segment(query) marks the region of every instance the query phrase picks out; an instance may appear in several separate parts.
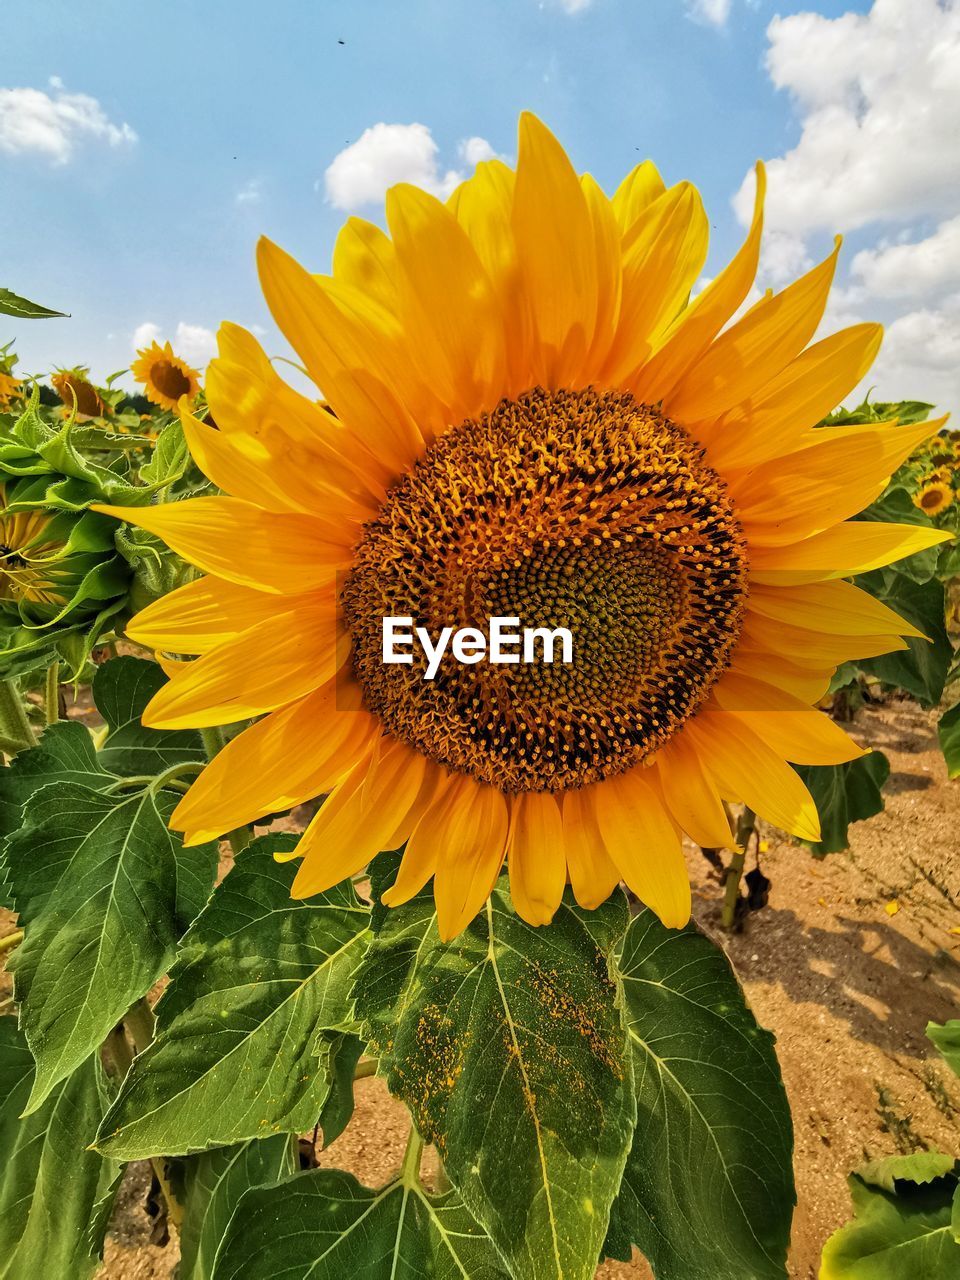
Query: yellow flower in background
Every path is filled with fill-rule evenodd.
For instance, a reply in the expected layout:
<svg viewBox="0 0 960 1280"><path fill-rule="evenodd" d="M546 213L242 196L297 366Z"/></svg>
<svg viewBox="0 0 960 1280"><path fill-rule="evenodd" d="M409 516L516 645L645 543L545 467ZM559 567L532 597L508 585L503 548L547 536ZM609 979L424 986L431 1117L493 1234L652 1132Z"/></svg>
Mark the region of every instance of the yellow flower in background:
<svg viewBox="0 0 960 1280"><path fill-rule="evenodd" d="M0 409L5 409L16 400L20 398L22 385L19 379L0 368Z"/></svg>
<svg viewBox="0 0 960 1280"><path fill-rule="evenodd" d="M128 627L132 638L166 653L195 655L152 700L144 721L157 727L210 726L260 716L216 757L177 808L172 824L196 843L323 793L330 794L299 842L295 895L312 895L359 871L379 850L406 847L390 904L406 901L433 877L441 936L453 938L483 905L506 859L515 909L535 925L551 920L568 879L581 906L597 907L621 879L670 926L686 922L691 904L680 833L708 847L733 844L722 801L744 801L770 823L812 841L820 836L815 803L788 762L831 765L862 754L845 732L814 707L841 662L904 648L912 626L844 578L897 560L947 536L923 527L847 521L880 494L893 470L942 424L813 427L862 379L880 346L880 326L861 323L812 345L832 282L837 253L730 324L753 284L760 245L764 181L760 166L753 224L733 261L691 302L707 253L708 219L697 191L685 181L667 189L649 161L634 169L610 200L590 176L578 177L558 142L534 116L521 117L517 170L489 160L445 202L405 184L387 193L388 232L351 217L337 240L331 276L313 275L268 240L259 245L260 278L271 311L333 412L286 386L250 333L226 323L205 389L219 432L185 413L183 422L196 463L226 495L138 509L102 508L151 530L207 575L145 609ZM510 615L527 627L570 627L577 647L573 664L459 665L448 653L431 681L418 648L407 666L381 662L383 616L411 617L432 635Z"/></svg>
<svg viewBox="0 0 960 1280"><path fill-rule="evenodd" d="M150 401L164 409L175 410L182 396L193 400L199 389L199 373L173 352L169 341L162 347L155 340L149 347L137 351L138 359L131 365L131 372L136 381L143 385L145 394Z"/></svg>
<svg viewBox="0 0 960 1280"><path fill-rule="evenodd" d="M942 480L934 480L925 484L913 497L914 504L928 515L935 516L947 508L953 500L953 491L950 485Z"/></svg>
<svg viewBox="0 0 960 1280"><path fill-rule="evenodd" d="M58 370L51 375L51 383L69 413L75 413L79 419L105 416L110 411L94 384L90 380L89 369L76 367L68 370Z"/></svg>
<svg viewBox="0 0 960 1280"><path fill-rule="evenodd" d="M9 511L6 507L5 490L0 486L0 600L17 604L64 605L69 597L69 590L65 594L61 580L65 542L53 533L54 516L41 510Z"/></svg>

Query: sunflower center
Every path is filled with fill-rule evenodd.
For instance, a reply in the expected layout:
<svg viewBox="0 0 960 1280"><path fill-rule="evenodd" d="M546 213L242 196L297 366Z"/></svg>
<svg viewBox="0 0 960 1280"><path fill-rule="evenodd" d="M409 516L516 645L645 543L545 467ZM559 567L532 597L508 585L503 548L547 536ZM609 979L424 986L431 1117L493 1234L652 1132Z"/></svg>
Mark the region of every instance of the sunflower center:
<svg viewBox="0 0 960 1280"><path fill-rule="evenodd" d="M739 635L745 591L745 544L721 479L705 464L702 449L679 427L623 392L535 390L447 433L404 475L364 531L340 597L352 641L354 670L368 708L379 716L386 730L437 762L508 792L567 789L620 773L655 751L702 702L724 668ZM516 617L522 628L568 628L573 638L573 662L462 665L448 647L433 679L425 679L427 659L415 644L411 665L383 664L382 618L407 616L437 639L443 627L485 629L492 617Z"/></svg>
<svg viewBox="0 0 960 1280"><path fill-rule="evenodd" d="M167 360L158 360L153 365L151 371L151 381L157 390L174 401L178 401L181 396L189 394L190 388L190 380L176 365Z"/></svg>

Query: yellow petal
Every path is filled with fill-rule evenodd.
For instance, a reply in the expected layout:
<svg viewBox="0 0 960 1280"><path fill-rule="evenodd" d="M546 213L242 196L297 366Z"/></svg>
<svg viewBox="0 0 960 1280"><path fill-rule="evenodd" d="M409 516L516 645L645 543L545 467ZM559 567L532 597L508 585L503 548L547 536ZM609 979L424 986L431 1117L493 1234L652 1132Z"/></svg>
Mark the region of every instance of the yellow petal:
<svg viewBox="0 0 960 1280"><path fill-rule="evenodd" d="M453 776L428 764L428 773L433 774L433 792L430 802L416 820L406 846L395 882L381 896L387 906L398 906L408 901L420 892L435 872L449 832L451 809L460 794L459 786L453 785Z"/></svg>
<svg viewBox="0 0 960 1280"><path fill-rule="evenodd" d="M235 498L217 496L195 498L158 506L138 507L116 507L97 504L91 508L133 524L159 536L169 547L198 568L238 584L277 594L303 594L332 582L338 569L350 565L349 531L337 530L320 520L304 515L271 513Z"/></svg>
<svg viewBox="0 0 960 1280"><path fill-rule="evenodd" d="M735 842L716 786L704 767L689 737L681 731L672 737L657 754L655 766L664 800L674 820L693 841L705 848L733 848Z"/></svg>
<svg viewBox="0 0 960 1280"><path fill-rule="evenodd" d="M302 359L307 370L343 422L362 439L371 452L384 456L396 473L403 472L424 448L424 438L393 378L402 376L396 352L400 337L397 319L357 290L334 280L319 282L277 246L264 238L258 244L258 262L262 290L275 320ZM402 377L401 386L410 379Z"/></svg>
<svg viewBox="0 0 960 1280"><path fill-rule="evenodd" d="M368 862L386 847L386 841L412 809L422 784L425 767L425 758L400 742L390 742L369 767L365 761L353 768L331 793L302 836L296 851L303 859L291 890L293 898L305 898L324 891L361 870Z"/></svg>
<svg viewBox="0 0 960 1280"><path fill-rule="evenodd" d="M587 359L591 366L599 367L607 357L619 321L622 295L621 236L615 213L610 201L591 175L582 175L581 186L586 200L594 237L597 268L598 296L596 321L593 340Z"/></svg>
<svg viewBox="0 0 960 1280"><path fill-rule="evenodd" d="M735 714L778 754L795 764L818 765L839 764L858 758L865 753L842 728L821 712L813 709L794 696L763 681L728 672L714 689L714 698L721 709Z"/></svg>
<svg viewBox="0 0 960 1280"><path fill-rule="evenodd" d="M908 649L908 644L897 635L839 635L819 632L768 619L758 613L747 613L743 624L742 640L747 648L764 650L775 655L780 655L798 666L820 671L854 659L863 659Z"/></svg>
<svg viewBox="0 0 960 1280"><path fill-rule="evenodd" d="M652 786L640 776L640 770L636 768L598 785L596 801L598 823L609 855L627 885L668 927L679 928L687 923L690 913L690 886L682 851L679 832Z"/></svg>
<svg viewBox="0 0 960 1280"><path fill-rule="evenodd" d="M747 296L756 274L761 240L766 179L764 165L757 163L757 188L752 222L744 243L731 261L691 304L682 312L664 335L656 352L633 381L634 392L643 403L657 403L668 395L687 371L696 363Z"/></svg>
<svg viewBox="0 0 960 1280"><path fill-rule="evenodd" d="M778 294L761 302L716 340L709 349L664 400L664 408L670 417L690 426L713 419L754 392L775 377L810 341L822 318L835 270L840 244L839 237L834 252L821 264Z"/></svg>
<svg viewBox="0 0 960 1280"><path fill-rule="evenodd" d="M596 787L565 791L562 802L563 838L571 886L576 900L582 908L593 910L607 900L620 879L620 874L608 855L598 823L596 811Z"/></svg>
<svg viewBox="0 0 960 1280"><path fill-rule="evenodd" d="M560 807L555 796L548 792L525 792L513 798L511 830L508 851L508 862L511 897L517 913L528 923L535 926L547 924L552 920L562 898L566 877L566 868Z"/></svg>
<svg viewBox="0 0 960 1280"><path fill-rule="evenodd" d="M751 589L748 601L749 611L775 621L810 630L850 636L892 634L925 638L922 632L887 606L855 585L840 580L796 586L782 587L757 585Z"/></svg>
<svg viewBox="0 0 960 1280"><path fill-rule="evenodd" d="M887 565L952 539L953 535L950 531L918 526L860 520L843 523L801 541L783 546L755 546L750 549L750 578L753 582L771 585L791 585L847 577Z"/></svg>
<svg viewBox="0 0 960 1280"><path fill-rule="evenodd" d="M456 780L457 800L451 805L447 839L441 848L434 880L434 889L438 918L438 930L442 941L450 941L467 926L481 908L494 887L504 859L508 830L508 811L504 796L494 788L476 784L472 779L461 777Z"/></svg>
<svg viewBox="0 0 960 1280"><path fill-rule="evenodd" d="M597 282L595 249L588 207L577 175L558 141L536 117L526 111L520 119L518 159L512 218L528 317L539 342L539 354L531 370L531 382L552 389L568 384L581 373L586 352L592 342L597 311Z"/></svg>
<svg viewBox="0 0 960 1280"><path fill-rule="evenodd" d="M349 642L329 605L311 604L258 623L191 663L156 693L143 712L143 723L154 728L193 728L234 723L293 702L330 680L349 655Z"/></svg>
<svg viewBox="0 0 960 1280"><path fill-rule="evenodd" d="M687 723L684 732L692 736L701 759L725 799L745 803L765 820L796 836L812 841L820 840L819 817L812 797L794 770L773 750L735 716L723 711L707 711L699 714Z"/></svg>
<svg viewBox="0 0 960 1280"><path fill-rule="evenodd" d="M612 386L630 379L650 354L665 330L683 306L706 258L709 228L699 193L689 183L680 183L661 196L640 218L634 228L632 243L624 250L622 297L617 337L610 355L603 369L603 380Z"/></svg>
<svg viewBox="0 0 960 1280"><path fill-rule="evenodd" d="M666 189L658 170L652 161L646 160L634 168L622 181L612 199L612 206L623 234L628 233L639 218L652 203L662 195Z"/></svg>
<svg viewBox="0 0 960 1280"><path fill-rule="evenodd" d="M882 340L882 327L877 324L861 324L843 330L811 346L750 397L727 412L718 423L704 434L711 463L722 471L756 465L798 445L797 435L817 425L861 381L873 363Z"/></svg>
<svg viewBox="0 0 960 1280"><path fill-rule="evenodd" d="M945 419L908 426L831 427L809 432L807 447L727 479L751 547L782 545L797 541L828 528L862 511L882 492L894 471L922 442L938 432Z"/></svg>
<svg viewBox="0 0 960 1280"><path fill-rule="evenodd" d="M394 248L386 234L376 225L357 217L349 217L336 238L333 257L333 275L373 298L385 309L396 312L398 300L397 289L397 266Z"/></svg>
<svg viewBox="0 0 960 1280"><path fill-rule="evenodd" d="M302 699L264 717L231 740L212 760L174 811L170 821L172 829L185 831L188 845L204 842L271 814L281 812L331 790L358 761L369 758L372 745L381 731L377 719L362 709L350 711L338 707L338 681L334 680Z"/></svg>
<svg viewBox="0 0 960 1280"><path fill-rule="evenodd" d="M827 692L834 673L832 664L829 670L818 670L792 662L781 655L755 648L741 642L732 655L729 672L763 680L794 695L808 705L815 705Z"/></svg>
<svg viewBox="0 0 960 1280"><path fill-rule="evenodd" d="M125 628L126 636L146 647L187 654L203 654L228 640L234 639L254 624L274 618L278 609L277 596L219 579L211 575L189 583L152 603L132 618Z"/></svg>
<svg viewBox="0 0 960 1280"><path fill-rule="evenodd" d="M430 194L409 184L398 184L387 193L386 214L396 254L400 317L408 336L412 357L422 376L447 405L453 423L473 417L501 399L504 376L504 336L497 304L490 280L469 238L450 209Z"/></svg>

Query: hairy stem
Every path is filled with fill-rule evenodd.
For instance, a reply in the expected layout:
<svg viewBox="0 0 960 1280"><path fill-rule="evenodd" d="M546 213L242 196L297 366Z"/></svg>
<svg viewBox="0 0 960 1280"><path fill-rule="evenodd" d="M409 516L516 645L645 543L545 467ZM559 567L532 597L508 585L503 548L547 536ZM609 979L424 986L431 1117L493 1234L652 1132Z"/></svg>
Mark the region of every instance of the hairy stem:
<svg viewBox="0 0 960 1280"><path fill-rule="evenodd" d="M406 1147L401 1168L400 1179L406 1186L413 1187L419 1184L419 1173L424 1143L417 1130L415 1124L411 1123L411 1128Z"/></svg>
<svg viewBox="0 0 960 1280"><path fill-rule="evenodd" d="M28 749L36 745L35 735L27 717L26 710L16 681L12 679L0 680L0 736L8 747L14 748L8 754L15 754L21 750Z"/></svg>
<svg viewBox="0 0 960 1280"><path fill-rule="evenodd" d="M739 848L732 855L725 872L724 883L724 898L721 916L721 925L730 931L736 923L737 905L740 895L740 884L745 862L746 853L750 838L754 832L756 819L754 812L745 806L736 824L736 841Z"/></svg>
<svg viewBox="0 0 960 1280"><path fill-rule="evenodd" d="M58 722L60 718L60 702L59 685L60 663L56 659L47 670L46 674L44 694L44 704L45 724L50 725Z"/></svg>
<svg viewBox="0 0 960 1280"><path fill-rule="evenodd" d="M225 745L225 736L219 726L200 729L201 738L209 760L213 759ZM242 827L228 833L226 837L235 856L251 843L251 833L248 827Z"/></svg>

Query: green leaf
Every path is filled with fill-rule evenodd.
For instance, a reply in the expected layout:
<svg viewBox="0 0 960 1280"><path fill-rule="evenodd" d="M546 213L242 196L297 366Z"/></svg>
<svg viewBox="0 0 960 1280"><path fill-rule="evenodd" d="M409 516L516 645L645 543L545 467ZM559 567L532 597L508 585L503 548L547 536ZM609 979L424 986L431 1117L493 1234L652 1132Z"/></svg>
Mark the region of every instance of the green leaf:
<svg viewBox="0 0 960 1280"><path fill-rule="evenodd" d="M502 883L481 913L450 946L439 942L429 889L387 914L377 908L377 932L355 989L357 1005L391 1091L409 1106L424 1139L437 1145L450 1178L471 1214L489 1233L517 1280L586 1280L593 1275L631 1138L636 1110L615 981L610 972L614 947L628 920L625 900L619 893L595 912L583 912L567 897L549 928L532 928L514 913ZM377 895L390 860L380 859L375 869Z"/></svg>
<svg viewBox="0 0 960 1280"><path fill-rule="evenodd" d="M824 1246L819 1280L948 1280L955 1280L960 1271L960 1247L953 1234L951 1223L951 1202L957 1188L957 1177L946 1177L920 1186L897 1181L897 1195L865 1182L855 1173L849 1178L855 1218L832 1235Z"/></svg>
<svg viewBox="0 0 960 1280"><path fill-rule="evenodd" d="M817 857L847 849L849 843L848 828L854 822L864 820L882 811L884 807L882 789L890 773L889 761L882 752L874 751L845 764L821 766L793 766L810 791L816 804L821 824L821 842L804 842Z"/></svg>
<svg viewBox="0 0 960 1280"><path fill-rule="evenodd" d="M13 1017L0 1018L0 1207L0 1280L19 1280L30 1275L60 1280L83 1280L95 1270L103 1238L88 1242L87 1227L98 1203L116 1180L116 1165L88 1149L103 1110L97 1062L92 1058L54 1089L41 1109L21 1120L20 1115L32 1091L34 1062Z"/></svg>
<svg viewBox="0 0 960 1280"><path fill-rule="evenodd" d="M689 923L683 930L667 929L645 908L626 931L620 963L638 1106L637 1127L619 1195L614 1203L606 1252L620 1259L629 1259L631 1244L642 1249L659 1280L763 1280L783 1277L795 1195L792 1177L792 1125L771 1034L757 1025L724 952Z"/></svg>
<svg viewBox="0 0 960 1280"><path fill-rule="evenodd" d="M887 1157L866 1163L857 1169L856 1174L863 1183L896 1193L898 1181L905 1181L918 1185L930 1183L953 1172L956 1162L955 1157L935 1151L922 1151L910 1154Z"/></svg>
<svg viewBox="0 0 960 1280"><path fill-rule="evenodd" d="M298 1167L290 1134L280 1134L262 1141L252 1141L229 1147L223 1147L195 1157L186 1163L183 1223L180 1230L180 1255L179 1280L208 1280L212 1275L215 1254L240 1197L252 1188L276 1182L297 1172Z"/></svg>
<svg viewBox="0 0 960 1280"><path fill-rule="evenodd" d="M218 848L212 843L184 850L179 838L166 827L178 797L170 792L124 791L108 794L76 782L55 782L36 793L25 806L22 829L6 838L6 874L26 937L8 961L26 1039L37 1060L37 1073L27 1108L34 1111L56 1086L93 1052L126 1011L170 967L178 939L201 908L214 882Z"/></svg>
<svg viewBox="0 0 960 1280"><path fill-rule="evenodd" d="M92 690L95 704L109 726L109 733L99 752L100 766L122 776L156 775L176 764L186 762L204 763L207 759L200 735L196 730L157 730L144 727L140 722L144 708L156 692L168 681L158 663L123 655L97 668Z"/></svg>
<svg viewBox="0 0 960 1280"><path fill-rule="evenodd" d="M952 779L960 777L960 701L941 715L938 727L939 742L947 765L948 777Z"/></svg>
<svg viewBox="0 0 960 1280"><path fill-rule="evenodd" d="M352 1015L350 992L354 973L367 944L368 911L347 882L305 901L289 898L296 864L274 862L272 853L291 849L294 837L269 835L246 849L184 938L169 985L157 1005L157 1038L136 1060L102 1126L98 1144L102 1151L124 1158L182 1154L281 1132L301 1132L315 1126L332 1085L323 1067L328 1052L323 1030L344 1031Z"/></svg>
<svg viewBox="0 0 960 1280"><path fill-rule="evenodd" d="M952 1019L943 1024L928 1022L926 1029L926 1034L942 1055L953 1072L960 1078L960 1019Z"/></svg>
<svg viewBox="0 0 960 1280"><path fill-rule="evenodd" d="M946 631L944 617L944 587L937 579L918 583L892 567L858 575L855 580L858 585L920 629L929 640L907 637L908 649L857 662L862 671L875 676L883 682L911 694L924 706L931 707L939 703L952 656L952 647Z"/></svg>
<svg viewBox="0 0 960 1280"><path fill-rule="evenodd" d="M330 1081L330 1091L324 1103L318 1122L322 1135L324 1149L329 1147L343 1132L351 1120L354 1109L354 1076L357 1064L363 1052L365 1042L356 1035L347 1033L330 1039L326 1035L321 1039L319 1048L327 1053L326 1074Z"/></svg>
<svg viewBox="0 0 960 1280"><path fill-rule="evenodd" d="M342 1280L427 1280L509 1280L488 1240L460 1203L455 1191L436 1199L428 1196L413 1178L395 1181L376 1191L365 1188L349 1173L325 1169L305 1172L273 1188L252 1189L241 1199L216 1259L213 1280Z"/></svg>
<svg viewBox="0 0 960 1280"><path fill-rule="evenodd" d="M182 477L190 463L190 455L181 423L176 420L167 424L159 434L149 462L140 469L141 480L147 485L158 487L172 484L178 479Z"/></svg>
<svg viewBox="0 0 960 1280"><path fill-rule="evenodd" d="M52 782L74 782L96 789L101 789L113 782L114 778L100 767L92 737L86 727L76 722L62 721L45 729L37 746L16 756L0 773L0 837L4 837L20 828L22 806L36 791Z"/></svg>
<svg viewBox="0 0 960 1280"><path fill-rule="evenodd" d="M0 314L11 316L21 319L66 318L67 314L47 308L26 299L5 288L0 288Z"/></svg>

